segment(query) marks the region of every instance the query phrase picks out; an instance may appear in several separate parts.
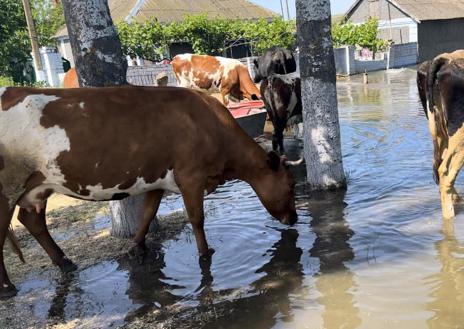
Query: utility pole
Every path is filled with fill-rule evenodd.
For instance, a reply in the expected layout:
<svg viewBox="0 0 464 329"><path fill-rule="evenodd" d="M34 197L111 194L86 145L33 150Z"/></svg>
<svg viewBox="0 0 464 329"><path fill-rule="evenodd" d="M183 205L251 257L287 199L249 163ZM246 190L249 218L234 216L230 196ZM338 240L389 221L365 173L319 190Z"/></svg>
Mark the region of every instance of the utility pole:
<svg viewBox="0 0 464 329"><path fill-rule="evenodd" d="M346 187L346 180L343 168L337 98L335 62L331 34L331 21L330 0L296 0L297 37L300 55L301 94L303 109L304 135L304 150L306 162L308 183L313 190L327 190Z"/></svg>
<svg viewBox="0 0 464 329"><path fill-rule="evenodd" d="M283 0L280 0L281 9L282 17L285 21L284 7L283 4Z"/></svg>
<svg viewBox="0 0 464 329"><path fill-rule="evenodd" d="M287 16L287 20L290 20L290 13L289 9L288 0L285 0L286 4Z"/></svg>
<svg viewBox="0 0 464 329"><path fill-rule="evenodd" d="M26 19L30 41L31 42L32 52L35 68L36 70L37 80L42 80L42 76L38 76L43 72L43 68L38 44L37 37L33 20L30 5L29 0L22 0Z"/></svg>

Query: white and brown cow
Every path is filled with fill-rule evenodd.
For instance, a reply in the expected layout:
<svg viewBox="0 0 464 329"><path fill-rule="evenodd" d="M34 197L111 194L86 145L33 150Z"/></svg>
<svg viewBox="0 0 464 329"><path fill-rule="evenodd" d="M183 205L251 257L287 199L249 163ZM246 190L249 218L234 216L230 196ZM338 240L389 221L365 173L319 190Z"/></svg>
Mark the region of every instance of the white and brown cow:
<svg viewBox="0 0 464 329"><path fill-rule="evenodd" d="M293 224L297 219L294 197L294 181L285 160L273 152L267 153L241 129L228 110L218 101L203 93L183 88L167 87L126 87L68 89L0 88L0 249L0 298L15 295L16 289L9 279L3 263L3 249L14 207L20 206L19 219L45 249L54 263L65 271L76 268L49 235L45 222L46 199L54 192L86 200L114 200L141 193L146 193L144 217L135 241L142 243L151 221L157 210L165 190L181 193L191 222L200 254L207 257L213 253L208 247L203 228L204 219L203 202L205 192L210 193L227 180L240 179L250 184L269 213L284 223Z"/></svg>
<svg viewBox="0 0 464 329"><path fill-rule="evenodd" d="M245 98L249 100L257 100L262 98L260 92L253 82L246 66L236 59L203 55L183 54L175 56L172 62L172 66L179 86L189 88L205 91L208 93L221 93L224 105L228 105L230 95L239 100Z"/></svg>
<svg viewBox="0 0 464 329"><path fill-rule="evenodd" d="M460 199L454 187L455 180L464 163L464 49L455 52L442 54L431 61L423 63L418 67L417 82L420 98L429 123L429 128L432 138L434 150L433 163L433 170L436 181L439 185L441 198L442 212L444 218L451 218L455 216L454 205Z"/></svg>

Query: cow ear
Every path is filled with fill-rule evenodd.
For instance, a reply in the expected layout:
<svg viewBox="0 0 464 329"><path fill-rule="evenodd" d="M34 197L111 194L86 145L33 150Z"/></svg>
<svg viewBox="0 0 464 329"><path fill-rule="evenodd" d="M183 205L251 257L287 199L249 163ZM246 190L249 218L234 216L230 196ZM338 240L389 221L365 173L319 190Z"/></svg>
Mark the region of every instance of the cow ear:
<svg viewBox="0 0 464 329"><path fill-rule="evenodd" d="M271 170L276 171L278 171L279 167L281 163L281 159L279 155L274 151L271 151L268 153L268 157L267 162Z"/></svg>

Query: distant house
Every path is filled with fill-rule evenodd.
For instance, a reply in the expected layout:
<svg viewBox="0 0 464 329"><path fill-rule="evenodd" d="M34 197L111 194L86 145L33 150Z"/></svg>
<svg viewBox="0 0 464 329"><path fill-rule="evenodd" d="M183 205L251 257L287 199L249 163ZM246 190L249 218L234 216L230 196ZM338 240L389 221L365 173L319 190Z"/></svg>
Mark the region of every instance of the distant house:
<svg viewBox="0 0 464 329"><path fill-rule="evenodd" d="M363 23L369 17L379 18L379 34L382 39L392 40L396 44L416 42L418 46L418 61L422 61L434 58L438 54L464 48L464 0L357 0L348 11L345 16L345 20L355 23Z"/></svg>
<svg viewBox="0 0 464 329"><path fill-rule="evenodd" d="M205 14L211 18L216 18L239 19L244 20L271 19L278 15L271 11L245 0L141 0L109 0L108 2L112 18L115 23L123 21L128 21L143 22L149 19L155 18L161 23L168 23L183 20L186 15ZM73 67L74 65L67 29L64 26L55 36L58 43L58 48L63 58L68 59ZM182 52L191 51L191 47L187 44L176 44L171 47L171 56ZM236 53L244 52L244 49L237 49Z"/></svg>

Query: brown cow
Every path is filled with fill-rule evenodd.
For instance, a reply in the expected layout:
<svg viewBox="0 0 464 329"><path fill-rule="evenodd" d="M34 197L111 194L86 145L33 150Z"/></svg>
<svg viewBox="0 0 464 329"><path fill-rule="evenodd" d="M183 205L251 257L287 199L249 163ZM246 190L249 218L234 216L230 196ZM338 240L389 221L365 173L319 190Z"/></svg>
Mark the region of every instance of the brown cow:
<svg viewBox="0 0 464 329"><path fill-rule="evenodd" d="M464 49L454 52L440 55L433 60L421 64L418 69L417 82L420 98L427 117L434 147L433 170L436 181L440 188L442 212L444 218L451 218L455 216L454 205L460 198L454 186L456 178L464 163Z"/></svg>
<svg viewBox="0 0 464 329"><path fill-rule="evenodd" d="M239 100L246 98L249 100L257 100L262 98L260 92L253 82L249 74L247 67L239 61L235 59L202 55L183 54L175 56L172 62L172 66L179 86L201 90L211 93L220 92L223 98L223 102L227 107L230 95Z"/></svg>
<svg viewBox="0 0 464 329"><path fill-rule="evenodd" d="M76 70L75 68L71 68L65 73L63 81L63 87L66 88L79 88L79 84Z"/></svg>
<svg viewBox="0 0 464 329"><path fill-rule="evenodd" d="M54 192L86 200L113 200L146 192L146 203L143 222L137 234L139 241L143 240L151 220L156 213L164 191L181 192L192 225L200 255L207 257L213 252L208 246L203 228L204 219L203 202L205 193L210 193L227 180L240 179L250 184L269 213L283 223L292 224L297 220L294 197L294 180L285 160L273 152L267 153L242 130L230 113L219 101L200 92L177 87L126 87L67 89L0 88L0 234L0 297L14 296L16 289L9 279L3 263L3 246L15 205L20 206L19 219L44 248L54 263L64 270L75 268L50 236L45 225L45 213L47 198Z"/></svg>

